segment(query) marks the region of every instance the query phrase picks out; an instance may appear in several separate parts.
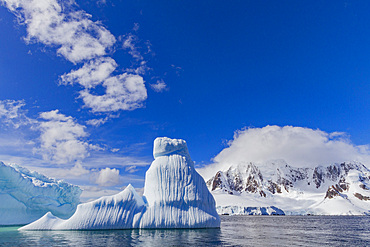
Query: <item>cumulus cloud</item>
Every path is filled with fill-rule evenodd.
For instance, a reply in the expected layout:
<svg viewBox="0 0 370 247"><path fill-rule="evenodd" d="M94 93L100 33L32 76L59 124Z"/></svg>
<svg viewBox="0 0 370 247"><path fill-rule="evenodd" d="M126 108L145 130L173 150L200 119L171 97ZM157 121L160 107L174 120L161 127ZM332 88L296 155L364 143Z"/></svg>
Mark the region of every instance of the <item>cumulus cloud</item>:
<svg viewBox="0 0 370 247"><path fill-rule="evenodd" d="M27 118L26 111L22 109L25 105L24 101L5 100L0 102L0 124L5 124L13 127L13 131L7 131L9 135L3 135L7 132L2 132L0 137L7 139L2 139L0 146L5 144L6 148L1 149L15 158L10 149L15 149L18 154L27 153L27 156L37 154L41 155L44 161L59 164L63 164L79 162L88 156L90 150L98 151L103 149L100 146L89 143L85 138L89 135L85 130L85 126L77 123L75 119L69 116L62 114L57 110L40 113L39 119ZM12 148L10 144L16 140L23 143L17 144L16 148ZM22 132L13 132L23 125ZM5 153L0 152L1 157L6 157ZM9 156L8 159L14 162L13 158ZM35 138L35 134L40 135ZM29 153L28 150L34 150ZM17 157L18 160L22 157ZM25 137L30 139L23 139Z"/></svg>
<svg viewBox="0 0 370 247"><path fill-rule="evenodd" d="M107 57L101 57L94 60L88 61L90 62L84 64L81 68L77 70L73 70L70 72L65 74L60 77L60 83L65 85L70 84L72 85L77 83L87 89L94 88L99 85L108 78L109 78L113 71L116 69L117 65L116 61L111 58Z"/></svg>
<svg viewBox="0 0 370 247"><path fill-rule="evenodd" d="M89 178L91 174L91 170L90 170L83 166L81 162L76 162L76 163L73 167L69 168L65 167L66 166L61 167L57 166L45 167L46 166L41 167L35 166L37 167L32 167L32 170L38 170L39 172L48 176L60 179L76 180L77 179L81 181L82 180L88 181L88 177Z"/></svg>
<svg viewBox="0 0 370 247"><path fill-rule="evenodd" d="M86 107L91 108L91 112L115 112L121 110L133 110L142 106L147 97L147 93L143 77L139 75L125 73L115 76L111 75L117 66L116 62L110 58L100 58L85 64L79 69L66 74L62 75L60 79L60 84L80 84L84 89L79 92L79 93ZM94 94L92 91L98 85L105 87L105 94L99 95ZM98 124L96 121L92 121L91 125Z"/></svg>
<svg viewBox="0 0 370 247"><path fill-rule="evenodd" d="M96 184L100 185L101 186L113 186L119 184L119 178L120 178L119 174L119 170L112 168L113 169L106 167L108 168L102 169L101 169L96 180Z"/></svg>
<svg viewBox="0 0 370 247"><path fill-rule="evenodd" d="M80 92L80 97L84 100L85 106L91 108L93 112L109 112L121 110L133 110L139 108L143 106L143 101L145 101L147 97L147 91L142 77L138 75L134 75L125 73L114 77L111 77L104 81L103 85L106 89L106 93L103 95L97 95L93 94L88 90L84 90Z"/></svg>
<svg viewBox="0 0 370 247"><path fill-rule="evenodd" d="M34 146L33 153L40 154L43 158L43 160L54 163L59 164L73 163L85 159L89 154L89 150L103 150L100 146L91 144L85 140L88 134L85 130L85 126L77 123L75 119L60 113L59 110L55 110L47 112L40 113L39 119L27 118L26 111L22 109L25 105L24 101L4 100L0 102L0 124L5 124L17 129L21 126L25 128L21 134L13 133L22 136L26 134L32 133L33 138L22 145ZM40 134L39 138L34 137L35 133ZM6 138L12 139L10 135Z"/></svg>
<svg viewBox="0 0 370 247"><path fill-rule="evenodd" d="M82 175L88 174L90 171L84 167L82 165L80 162L78 162L69 170L69 174L68 175L76 176L78 177Z"/></svg>
<svg viewBox="0 0 370 247"><path fill-rule="evenodd" d="M44 1L34 0L23 1L21 0L1 0L1 3L17 16L20 23L26 25L27 33L26 41L31 42L34 40L49 46L53 46L57 47L57 52L68 60L74 63L80 62L84 60L88 60L98 56L102 56L106 54L106 50L116 42L115 38L101 23L91 21L91 16L81 10L76 11L68 5L74 4L74 1L42 0Z"/></svg>
<svg viewBox="0 0 370 247"><path fill-rule="evenodd" d="M107 52L116 42L115 37L99 22L95 22L91 20L91 16L78 8L74 1L43 0L45 1L33 0L24 1L18 0L0 0L0 3L5 6L18 17L19 23L26 26L27 34L25 40L28 42L38 42L48 46L57 48L57 53L61 55L74 64L79 63L84 63L79 69L63 74L60 78L60 85L78 85L82 87L79 94L87 108L91 108L92 112L104 112L124 110L132 110L143 106L143 102L147 98L144 80L141 76L149 69L137 46L138 38L136 35L130 34L123 36L123 46L138 64L138 67L134 69L125 69L126 73L115 75L112 74L117 70L118 65L114 59L107 56ZM91 90L99 86L105 87L105 93L101 95L97 95ZM134 28L136 32L139 26L136 23Z"/></svg>
<svg viewBox="0 0 370 247"><path fill-rule="evenodd" d="M59 164L62 164L74 162L82 160L89 155L88 150L91 146L84 139L88 135L85 130L85 126L78 124L72 117L63 115L57 110L47 112L40 113L41 122L39 123L41 134L40 138L41 144L39 148L35 149L36 152L41 154L44 160Z"/></svg>
<svg viewBox="0 0 370 247"><path fill-rule="evenodd" d="M157 82L153 84L150 84L150 85L155 92L162 92L166 90L167 90L167 86L165 82L162 80L157 80Z"/></svg>
<svg viewBox="0 0 370 247"><path fill-rule="evenodd" d="M16 162L21 164L25 163L29 164L33 159L36 163L40 163L40 158L36 157L31 157L37 154L42 156L43 161L47 161L48 163L65 164L69 163L76 164L89 155L89 150L101 150L102 148L97 145L90 144L86 139L88 135L85 130L85 126L77 123L72 117L62 114L57 110L40 113L39 119L30 118L26 116L26 111L22 109L25 105L24 101L5 100L0 102L0 124L6 124L13 128L0 133L0 140L3 146L0 153L1 158L10 162ZM76 166L73 172L78 173L76 169L82 166ZM19 126L24 127L19 131ZM24 160L27 162L20 162Z"/></svg>
<svg viewBox="0 0 370 247"><path fill-rule="evenodd" d="M351 142L346 134L338 132L329 133L319 130L315 130L308 128L288 126L283 127L275 126L268 126L261 128L249 128L244 130L236 131L234 135L234 139L228 143L229 146L220 152L212 161L216 162L200 172L206 176L213 171L227 169L230 165L242 162L262 162L275 159L283 159L290 165L298 167L309 167L347 161L359 161L368 166L370 165L370 147L367 145L357 146Z"/></svg>
<svg viewBox="0 0 370 247"><path fill-rule="evenodd" d="M71 172L80 174L83 169L81 161L88 158L88 164L92 167L121 166L147 166L149 162L138 158L117 156L117 155L106 154L102 151L118 152L121 149L113 148L103 145L91 144L84 124L80 124L73 117L64 115L57 110L40 113L38 119L29 118L26 111L22 109L25 105L24 101L4 100L0 102L0 126L4 125L8 125L12 128L5 131L0 131L0 160L21 164L48 164L52 163L57 164L75 165ZM98 125L106 121L111 117L117 116L108 116L102 119L98 119L87 121L87 124ZM93 158L89 157L91 152L93 152ZM18 129L21 124L24 128Z"/></svg>
<svg viewBox="0 0 370 247"><path fill-rule="evenodd" d="M26 105L25 104L24 100L0 100L0 120L7 125L11 125L13 127L17 129L21 126L32 124L34 121L26 116L26 111L22 108Z"/></svg>

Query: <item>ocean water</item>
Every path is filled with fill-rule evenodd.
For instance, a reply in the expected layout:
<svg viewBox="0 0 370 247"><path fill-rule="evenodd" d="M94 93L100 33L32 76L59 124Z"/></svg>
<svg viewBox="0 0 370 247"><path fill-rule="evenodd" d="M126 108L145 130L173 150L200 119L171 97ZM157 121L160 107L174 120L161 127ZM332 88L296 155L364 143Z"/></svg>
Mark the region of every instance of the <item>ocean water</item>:
<svg viewBox="0 0 370 247"><path fill-rule="evenodd" d="M18 226L6 227L0 227L0 246L45 246L49 247L56 246L161 246L255 246L370 246L370 216L365 216L222 216L221 229L166 230L121 230L99 231L17 231Z"/></svg>

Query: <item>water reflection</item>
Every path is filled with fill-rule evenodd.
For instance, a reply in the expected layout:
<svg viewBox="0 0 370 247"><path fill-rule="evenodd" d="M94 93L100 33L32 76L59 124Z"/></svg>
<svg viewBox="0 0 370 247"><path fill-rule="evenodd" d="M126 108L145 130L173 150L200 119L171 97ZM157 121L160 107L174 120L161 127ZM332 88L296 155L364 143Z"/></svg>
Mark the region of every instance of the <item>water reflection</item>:
<svg viewBox="0 0 370 247"><path fill-rule="evenodd" d="M95 231L17 231L15 227L0 228L0 246L45 246L49 247L58 246L151 246L155 247L174 246L294 246L370 246L370 217L342 216L222 216L221 229L203 229L167 230L163 229L155 230L119 230Z"/></svg>
<svg viewBox="0 0 370 247"><path fill-rule="evenodd" d="M201 246L215 246L222 245L220 229L200 229L168 230L163 229L153 230L142 230L137 229L133 230L88 231L23 231L19 232L22 240L20 245L27 243L31 245L44 246L117 246L147 246L152 247L161 246L195 246L201 244Z"/></svg>

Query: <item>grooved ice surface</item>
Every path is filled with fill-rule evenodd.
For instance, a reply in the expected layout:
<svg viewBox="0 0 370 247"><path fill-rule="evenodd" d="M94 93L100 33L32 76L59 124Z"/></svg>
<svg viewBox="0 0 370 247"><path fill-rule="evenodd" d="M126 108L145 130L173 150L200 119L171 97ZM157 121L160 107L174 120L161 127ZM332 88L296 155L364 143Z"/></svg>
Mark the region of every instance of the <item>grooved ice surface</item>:
<svg viewBox="0 0 370 247"><path fill-rule="evenodd" d="M65 182L49 178L36 172L32 172L27 169L14 165L6 165L0 161L0 225L4 225L27 224L39 218L49 211L61 218L69 218L74 212L79 202L79 197L82 191L79 187L71 185Z"/></svg>
<svg viewBox="0 0 370 247"><path fill-rule="evenodd" d="M131 185L127 187L121 192L113 196L104 197L97 200L79 205L74 215L67 220L63 220L56 217L49 213L44 216L40 219L28 225L21 228L21 230L47 230L70 229L116 229L139 228L195 228L220 227L220 220L215 207L215 202L202 177L195 171L193 163L188 153L188 149L184 140L164 138L155 139L153 154L155 158L146 174L144 192L144 196L140 197Z"/></svg>

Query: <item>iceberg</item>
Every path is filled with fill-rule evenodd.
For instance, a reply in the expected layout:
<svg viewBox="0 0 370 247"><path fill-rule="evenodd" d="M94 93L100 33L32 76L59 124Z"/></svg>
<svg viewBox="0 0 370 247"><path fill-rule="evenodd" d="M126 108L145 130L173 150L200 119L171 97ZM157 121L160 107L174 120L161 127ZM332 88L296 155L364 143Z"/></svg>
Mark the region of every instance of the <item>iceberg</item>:
<svg viewBox="0 0 370 247"><path fill-rule="evenodd" d="M49 212L61 218L69 218L75 211L80 200L81 189L77 186L72 185L62 181L53 179L36 172L32 172L25 168L15 165L6 165L0 161L0 225L8 225L27 224L34 221L42 216L46 213Z"/></svg>
<svg viewBox="0 0 370 247"><path fill-rule="evenodd" d="M77 230L100 229L122 229L145 228L211 228L220 227L220 218L216 211L215 202L203 179L196 171L185 141L180 139L172 139L164 137L155 139L153 151L154 160L146 173L145 180L144 193L142 197L138 195L133 187L129 185L121 192L115 195L103 197L94 201L78 205L76 212L67 220L58 218L49 212L38 220L19 229L22 230Z"/></svg>

